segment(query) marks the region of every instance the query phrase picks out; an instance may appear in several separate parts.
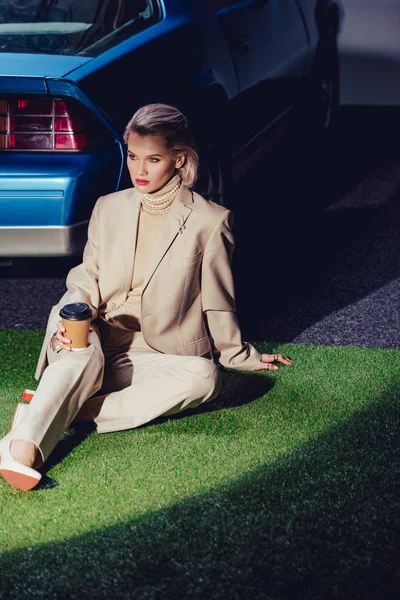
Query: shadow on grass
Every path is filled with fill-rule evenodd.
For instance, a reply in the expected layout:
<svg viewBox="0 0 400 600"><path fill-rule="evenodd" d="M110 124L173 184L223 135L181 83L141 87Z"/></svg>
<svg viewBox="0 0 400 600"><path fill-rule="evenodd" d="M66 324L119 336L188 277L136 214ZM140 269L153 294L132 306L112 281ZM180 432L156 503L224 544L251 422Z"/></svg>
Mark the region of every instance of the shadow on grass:
<svg viewBox="0 0 400 600"><path fill-rule="evenodd" d="M364 600L397 598L400 591L400 570L398 561L400 441L397 399L400 389L398 385L373 405L354 416L345 424L310 442L290 455L202 496L186 500L159 512L62 542L4 553L1 564L1 598L98 598L173 599L177 598L248 599L329 599Z"/></svg>
<svg viewBox="0 0 400 600"><path fill-rule="evenodd" d="M53 487L56 487L57 483L45 475L48 471L61 462L71 452L87 438L95 429L95 425L92 423L85 423L75 423L65 432L55 448L44 465L39 469L40 473L44 476L38 486L34 490L34 492Z"/></svg>
<svg viewBox="0 0 400 600"><path fill-rule="evenodd" d="M272 379L260 373L229 371L222 369L222 385L220 394L216 399L192 410L187 410L179 414L153 420L150 424L152 425L170 420L176 420L195 416L202 413L224 410L248 404L261 397L271 390L274 384ZM40 471L44 476L35 491L56 487L57 483L45 475L52 468L64 460L69 453L96 430L94 423L80 422L74 422L64 434ZM149 426L144 424L139 429Z"/></svg>
<svg viewBox="0 0 400 600"><path fill-rule="evenodd" d="M195 409L169 416L168 419L178 419L187 418L188 416L217 411L230 409L248 404L267 394L274 386L274 380L264 374L268 372L260 373L229 371L221 369L222 384L221 391L216 399L208 403L203 404ZM167 419L162 417L151 422L152 424L165 421Z"/></svg>

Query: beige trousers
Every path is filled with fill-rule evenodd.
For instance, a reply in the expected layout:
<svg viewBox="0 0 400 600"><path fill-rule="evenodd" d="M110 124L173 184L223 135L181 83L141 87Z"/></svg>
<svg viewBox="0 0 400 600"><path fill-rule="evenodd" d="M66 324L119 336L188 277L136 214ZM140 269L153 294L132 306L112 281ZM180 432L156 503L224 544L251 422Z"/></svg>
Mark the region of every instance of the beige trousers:
<svg viewBox="0 0 400 600"><path fill-rule="evenodd" d="M38 447L45 462L64 432L75 418L94 421L99 433L110 432L137 427L160 416L173 414L211 400L218 394L220 386L219 370L213 362L205 358L162 354L155 351L131 347L126 336L117 331L102 345L97 327L89 335L89 345L85 350L74 352L64 351L56 353L49 348L47 353L49 364L44 372L24 420L3 439L32 441ZM103 329L110 331L110 326L102 325Z"/></svg>

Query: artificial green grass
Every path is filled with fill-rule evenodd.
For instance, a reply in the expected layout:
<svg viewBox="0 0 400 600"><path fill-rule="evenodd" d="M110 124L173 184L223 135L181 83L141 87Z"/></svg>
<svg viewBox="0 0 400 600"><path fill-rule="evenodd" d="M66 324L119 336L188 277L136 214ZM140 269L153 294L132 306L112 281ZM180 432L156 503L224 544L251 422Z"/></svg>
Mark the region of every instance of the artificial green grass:
<svg viewBox="0 0 400 600"><path fill-rule="evenodd" d="M400 590L396 546L399 529L399 427L398 407L400 357L396 350L256 344L261 351L283 351L295 360L294 366L271 373L224 372L224 390L219 399L200 410L131 431L99 435L82 426L71 427L53 454L43 485L28 493L16 491L1 480L0 598L131 598L395 598ZM0 330L0 362L5 372L1 378L0 435L6 433L13 409L23 387L37 387L32 376L43 332Z"/></svg>

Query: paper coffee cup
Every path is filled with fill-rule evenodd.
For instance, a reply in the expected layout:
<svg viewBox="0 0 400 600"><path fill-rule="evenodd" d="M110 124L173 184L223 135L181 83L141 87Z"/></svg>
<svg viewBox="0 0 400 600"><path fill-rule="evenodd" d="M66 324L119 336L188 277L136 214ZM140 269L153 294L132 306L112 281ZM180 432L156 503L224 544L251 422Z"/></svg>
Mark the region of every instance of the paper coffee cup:
<svg viewBox="0 0 400 600"><path fill-rule="evenodd" d="M67 304L60 310L59 314L61 318L63 326L65 329L64 337L69 338L71 341L70 348L75 351L85 349L88 344L88 337L90 321L92 316L92 310L86 303L80 302Z"/></svg>

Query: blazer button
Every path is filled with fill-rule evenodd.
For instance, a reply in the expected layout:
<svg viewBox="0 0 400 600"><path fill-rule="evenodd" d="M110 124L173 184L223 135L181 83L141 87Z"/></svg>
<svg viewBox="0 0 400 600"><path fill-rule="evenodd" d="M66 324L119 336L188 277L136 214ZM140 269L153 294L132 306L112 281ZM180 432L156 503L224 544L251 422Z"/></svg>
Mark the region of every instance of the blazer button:
<svg viewBox="0 0 400 600"><path fill-rule="evenodd" d="M115 302L111 302L110 308L113 309L117 308L116 307L116 303Z"/></svg>

